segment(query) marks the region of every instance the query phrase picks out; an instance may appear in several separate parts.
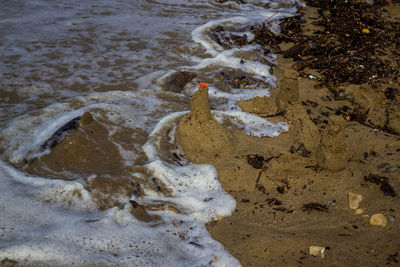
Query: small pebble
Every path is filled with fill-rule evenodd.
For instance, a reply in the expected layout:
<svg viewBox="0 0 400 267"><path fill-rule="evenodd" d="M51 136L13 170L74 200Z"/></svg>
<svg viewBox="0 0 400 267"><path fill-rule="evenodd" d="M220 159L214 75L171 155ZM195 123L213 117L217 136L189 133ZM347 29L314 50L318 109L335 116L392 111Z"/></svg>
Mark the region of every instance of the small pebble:
<svg viewBox="0 0 400 267"><path fill-rule="evenodd" d="M348 193L349 201L349 208L352 209L358 209L359 205L363 198L362 199L362 195L350 192Z"/></svg>
<svg viewBox="0 0 400 267"><path fill-rule="evenodd" d="M394 223L396 221L394 216L390 215L388 218L391 223Z"/></svg>
<svg viewBox="0 0 400 267"><path fill-rule="evenodd" d="M360 215L360 214L364 213L365 210L363 209L356 209L355 213L356 215Z"/></svg>
<svg viewBox="0 0 400 267"><path fill-rule="evenodd" d="M379 169L380 169L384 168L390 165L389 163L383 163L377 166Z"/></svg>
<svg viewBox="0 0 400 267"><path fill-rule="evenodd" d="M399 168L397 166L393 166L387 169L388 172L393 172L398 170Z"/></svg>
<svg viewBox="0 0 400 267"><path fill-rule="evenodd" d="M387 220L385 216L381 214L375 214L371 216L370 221L370 225L372 225L386 227L387 223Z"/></svg>
<svg viewBox="0 0 400 267"><path fill-rule="evenodd" d="M326 248L325 247L315 246L310 246L309 249L309 254L315 256L319 256L320 254L321 258L324 258L325 255L324 254Z"/></svg>

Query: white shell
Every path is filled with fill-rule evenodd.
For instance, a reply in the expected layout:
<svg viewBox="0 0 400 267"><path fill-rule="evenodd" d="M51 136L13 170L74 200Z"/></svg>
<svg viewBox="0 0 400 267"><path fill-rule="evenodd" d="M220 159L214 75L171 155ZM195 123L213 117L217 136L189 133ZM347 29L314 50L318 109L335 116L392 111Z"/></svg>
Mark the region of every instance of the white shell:
<svg viewBox="0 0 400 267"><path fill-rule="evenodd" d="M363 198L362 195L350 192L348 193L349 203L349 208L352 209L358 209L359 205Z"/></svg>
<svg viewBox="0 0 400 267"><path fill-rule="evenodd" d="M324 258L325 247L315 246L310 246L309 249L309 254L315 256L319 256L320 254L321 258Z"/></svg>
<svg viewBox="0 0 400 267"><path fill-rule="evenodd" d="M377 213L379 214L375 214L371 216L370 221L370 225L372 225L386 227L387 223L387 219L384 215Z"/></svg>

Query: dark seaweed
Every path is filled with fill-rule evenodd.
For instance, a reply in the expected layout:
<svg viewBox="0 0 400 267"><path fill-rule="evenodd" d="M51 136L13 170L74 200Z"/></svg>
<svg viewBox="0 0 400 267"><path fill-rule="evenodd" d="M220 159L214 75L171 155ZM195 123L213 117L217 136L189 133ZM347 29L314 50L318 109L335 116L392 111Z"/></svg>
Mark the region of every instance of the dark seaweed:
<svg viewBox="0 0 400 267"><path fill-rule="evenodd" d="M281 33L275 34L269 30L268 23L254 26L249 29L255 36L252 40L247 40L246 36L239 36L219 28L214 29L213 34L217 42L225 47L238 47L249 44L257 44L267 48L271 48L277 52L282 52L284 57L293 58L296 62L292 67L299 71L307 67L317 70L322 76L318 81L320 86L325 86L332 91L336 90L338 85L347 84L359 84L368 83L372 85L379 85L383 80L388 79L394 80L399 79L400 55L400 22L394 22L384 19L382 15L383 9L388 3L384 1L374 1L375 5L369 5L362 1L354 1L306 0L307 4L317 8L319 17L313 24L322 28L311 34L305 34L300 27L304 23L304 19L301 15L280 20ZM279 45L283 42L293 42L293 46L285 51L281 51ZM386 94L389 99L393 98L393 94L397 90L388 90Z"/></svg>
<svg viewBox="0 0 400 267"><path fill-rule="evenodd" d="M302 211L312 212L311 211L313 210L325 212L328 212L328 208L329 209L327 205L322 204L314 202L309 202L311 203L304 204L302 207Z"/></svg>
<svg viewBox="0 0 400 267"><path fill-rule="evenodd" d="M41 145L40 149L40 153L48 149L50 149L54 147L60 142L61 142L66 135L68 133L72 130L79 128L81 116L78 117L74 118L64 125L57 130L45 143Z"/></svg>
<svg viewBox="0 0 400 267"><path fill-rule="evenodd" d="M393 188L389 183L388 181L388 177L380 176L376 174L372 174L372 173L367 176L363 177L365 181L373 183L379 186L381 191L386 195L394 197L396 196L396 194Z"/></svg>

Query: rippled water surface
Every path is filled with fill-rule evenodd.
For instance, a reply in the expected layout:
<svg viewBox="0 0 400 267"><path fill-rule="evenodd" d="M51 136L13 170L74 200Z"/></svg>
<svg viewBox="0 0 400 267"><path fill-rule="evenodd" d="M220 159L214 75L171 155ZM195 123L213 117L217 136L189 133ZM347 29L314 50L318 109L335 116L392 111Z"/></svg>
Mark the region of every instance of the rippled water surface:
<svg viewBox="0 0 400 267"><path fill-rule="evenodd" d="M0 148L1 155L0 170L0 259L27 265L37 264L122 265L168 265L179 266L208 265L231 266L240 265L219 243L212 239L202 223L231 214L236 202L220 187L215 169L211 166L193 164L184 160L178 164L171 157L174 153L185 157L174 145L174 134L177 122L189 108L191 95L200 82L208 82L212 106L217 120L230 119L248 134L259 136L275 136L288 128L285 124L273 124L252 115L241 112L234 102L257 96L268 96L268 87L274 86L274 77L269 74L270 66L275 63L274 55L261 52L265 50L257 46L224 49L211 38L210 30L219 25L252 38L247 28L277 13L268 25L279 31L278 19L295 14L295 1L229 1L223 4L210 0L179 0L50 1L44 0L14 1L2 0L0 4ZM264 87L248 90L234 88L228 93L214 85L218 71L242 70L263 82ZM89 111L96 122L86 128L79 127L62 136L60 143L51 149L44 146L62 126ZM163 91L163 85L168 76L179 70L188 71L197 75L181 93ZM240 54L252 53L264 58L263 64L258 60L244 62Z"/></svg>

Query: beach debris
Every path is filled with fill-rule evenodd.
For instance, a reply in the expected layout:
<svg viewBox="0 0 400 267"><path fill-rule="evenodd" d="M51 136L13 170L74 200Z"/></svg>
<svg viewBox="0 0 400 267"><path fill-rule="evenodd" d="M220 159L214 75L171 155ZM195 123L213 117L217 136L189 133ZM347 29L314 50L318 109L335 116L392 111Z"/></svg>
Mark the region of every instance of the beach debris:
<svg viewBox="0 0 400 267"><path fill-rule="evenodd" d="M208 88L208 87L207 83L203 82L199 84L199 88Z"/></svg>
<svg viewBox="0 0 400 267"><path fill-rule="evenodd" d="M328 206L333 206L333 207L338 205L338 204L334 198L333 200L328 203Z"/></svg>
<svg viewBox="0 0 400 267"><path fill-rule="evenodd" d="M276 198L268 198L265 200L268 204L268 205L272 206L273 205L278 205L276 206L282 205L282 202Z"/></svg>
<svg viewBox="0 0 400 267"><path fill-rule="evenodd" d="M211 221L214 222L219 221L224 217L222 216L215 215L211 217Z"/></svg>
<svg viewBox="0 0 400 267"><path fill-rule="evenodd" d="M289 182L288 184L287 180L283 179L281 181L282 184L277 187L277 191L281 194L283 194L287 192L290 187Z"/></svg>
<svg viewBox="0 0 400 267"><path fill-rule="evenodd" d="M387 218L383 215L378 213L373 215L372 215L370 219L370 225L386 227L387 223Z"/></svg>
<svg viewBox="0 0 400 267"><path fill-rule="evenodd" d="M16 266L18 263L19 262L13 259L11 259L7 257L3 259L0 262L1 265L4 266Z"/></svg>
<svg viewBox="0 0 400 267"><path fill-rule="evenodd" d="M273 114L270 114L261 116L259 117L268 118L269 118L281 116L285 115L286 112L284 111L280 111Z"/></svg>
<svg viewBox="0 0 400 267"><path fill-rule="evenodd" d="M252 166L253 168L257 169L261 169L264 165L265 160L263 156L256 154L251 154L247 155L247 160L248 164Z"/></svg>
<svg viewBox="0 0 400 267"><path fill-rule="evenodd" d="M351 209L353 209L357 210L360 204L360 203L363 199L362 195L360 194L358 194L350 192L348 193L349 207Z"/></svg>
<svg viewBox="0 0 400 267"><path fill-rule="evenodd" d="M303 204L302 209L302 211L307 211L309 213L313 210L325 212L328 212L329 209L327 205L322 204L314 202L310 202L310 203Z"/></svg>
<svg viewBox="0 0 400 267"><path fill-rule="evenodd" d="M211 34L214 40L221 46L227 49L229 49L235 47L239 47L247 45L249 41L246 34L242 34L232 33L226 30L225 28L220 25L219 24L216 28L212 29Z"/></svg>
<svg viewBox="0 0 400 267"><path fill-rule="evenodd" d="M184 89L185 85L193 80L196 76L196 74L191 72L183 71L176 71L165 79L163 86L163 90L177 93L181 93Z"/></svg>
<svg viewBox="0 0 400 267"><path fill-rule="evenodd" d="M329 98L334 100L336 101L345 100L349 100L353 99L353 95L345 91L341 90L337 91L334 91L330 93Z"/></svg>
<svg viewBox="0 0 400 267"><path fill-rule="evenodd" d="M285 51L284 52L283 54L284 58L291 58L296 56L301 55L301 54L303 50L303 48L301 46L295 45Z"/></svg>
<svg viewBox="0 0 400 267"><path fill-rule="evenodd" d="M294 210L290 210L284 207L274 207L273 210L283 212L287 212L285 213L289 214L294 212Z"/></svg>
<svg viewBox="0 0 400 267"><path fill-rule="evenodd" d="M248 154L247 156L247 160L248 164L252 166L253 168L258 169L264 171L263 166L265 169L265 164L266 164L273 159L277 159L282 155L272 156L266 159L262 156L258 154Z"/></svg>
<svg viewBox="0 0 400 267"><path fill-rule="evenodd" d="M168 210L173 212L177 214L178 214L182 213L176 208L168 204L155 204L139 203L133 200L130 200L130 202L133 208L143 207L145 210L152 211L161 211Z"/></svg>
<svg viewBox="0 0 400 267"><path fill-rule="evenodd" d="M391 87L387 87L387 88L384 93L384 94L386 98L387 99L393 101L396 99L396 96L400 96L400 90L396 88Z"/></svg>
<svg viewBox="0 0 400 267"><path fill-rule="evenodd" d="M387 259L385 260L387 260L387 264L394 263L399 263L399 259L398 258L399 254L400 253L396 252L392 254L389 254Z"/></svg>
<svg viewBox="0 0 400 267"><path fill-rule="evenodd" d="M238 4L244 4L247 2L243 0L216 0L217 3L223 3L230 2L234 2Z"/></svg>
<svg viewBox="0 0 400 267"><path fill-rule="evenodd" d="M213 264L215 263L219 260L218 256L213 256L213 258L209 261L209 265L211 266L215 265Z"/></svg>
<svg viewBox="0 0 400 267"><path fill-rule="evenodd" d="M279 14L279 12L277 12L275 13L267 18L267 20L266 18L263 22L264 25L266 23L275 16Z"/></svg>
<svg viewBox="0 0 400 267"><path fill-rule="evenodd" d="M204 249L204 246L201 245L195 242L191 241L188 243L198 248Z"/></svg>
<svg viewBox="0 0 400 267"><path fill-rule="evenodd" d="M390 165L390 164L386 162L384 163L383 163L377 166L379 168L377 169L382 169Z"/></svg>
<svg viewBox="0 0 400 267"><path fill-rule="evenodd" d="M133 200L130 200L131 207L130 211L133 216L137 219L144 222L149 222L157 220L158 220L161 218L157 215L152 215L148 214L146 210L143 205L140 204Z"/></svg>
<svg viewBox="0 0 400 267"><path fill-rule="evenodd" d="M42 152L48 149L55 147L58 143L62 141L63 139L69 132L78 128L80 124L81 116L74 118L59 128L45 143L41 145L39 152Z"/></svg>
<svg viewBox="0 0 400 267"><path fill-rule="evenodd" d="M370 173L369 175L364 177L364 180L368 182L373 183L379 186L380 186L380 190L386 195L394 197L396 196L396 194L393 188L389 183L388 181L388 177L386 177L375 174Z"/></svg>
<svg viewBox="0 0 400 267"><path fill-rule="evenodd" d="M325 254L326 247L316 246L309 246L309 254L313 256L321 256L322 260L325 256L324 252Z"/></svg>
<svg viewBox="0 0 400 267"><path fill-rule="evenodd" d="M392 166L386 169L387 172L393 172L398 170L400 168L396 166Z"/></svg>
<svg viewBox="0 0 400 267"><path fill-rule="evenodd" d="M388 220L392 223L394 223L396 220L394 216L392 215L391 214L388 218Z"/></svg>
<svg viewBox="0 0 400 267"><path fill-rule="evenodd" d="M269 195L268 194L268 192L264 186L258 183L257 182L255 186L261 193Z"/></svg>
<svg viewBox="0 0 400 267"><path fill-rule="evenodd" d="M248 28L254 37L248 39L246 35L227 31L219 25L211 31L216 42L225 48L242 47L246 45L259 45L282 53L286 57L292 58L296 62L293 67L298 70L308 67L318 71L322 77L318 81L320 86L325 86L334 91L340 85L348 83L353 84L370 84L379 85L382 80L387 79L396 80L399 76L398 63L395 59L399 56L399 43L400 24L386 19L381 15L385 5L384 1L370 6L360 1L349 1L345 4L337 4L337 1L313 0L306 0L307 5L317 8L319 17L313 24L320 28L311 34L303 31L301 26L304 22L303 16L295 16L279 20L280 32L276 32L269 27L266 22L276 15L274 14L259 25ZM284 42L293 43L292 47L283 52L279 45ZM386 47L393 59L389 59L382 51L382 46ZM374 25L373 30L370 25Z"/></svg>
<svg viewBox="0 0 400 267"><path fill-rule="evenodd" d="M146 205L144 206L146 210L155 211L164 210L168 210L173 212L177 214L180 214L179 210L174 207L167 205Z"/></svg>
<svg viewBox="0 0 400 267"><path fill-rule="evenodd" d="M303 70L305 68L311 65L315 60L316 59L311 58L307 58L307 59L300 61L296 62L292 67L297 71Z"/></svg>
<svg viewBox="0 0 400 267"><path fill-rule="evenodd" d="M355 214L358 215L359 215L365 212L365 210L363 209L358 208L360 209L356 209Z"/></svg>
<svg viewBox="0 0 400 267"><path fill-rule="evenodd" d="M366 28L364 28L363 30L362 28L362 33L367 34L371 33L370 32L370 30Z"/></svg>

